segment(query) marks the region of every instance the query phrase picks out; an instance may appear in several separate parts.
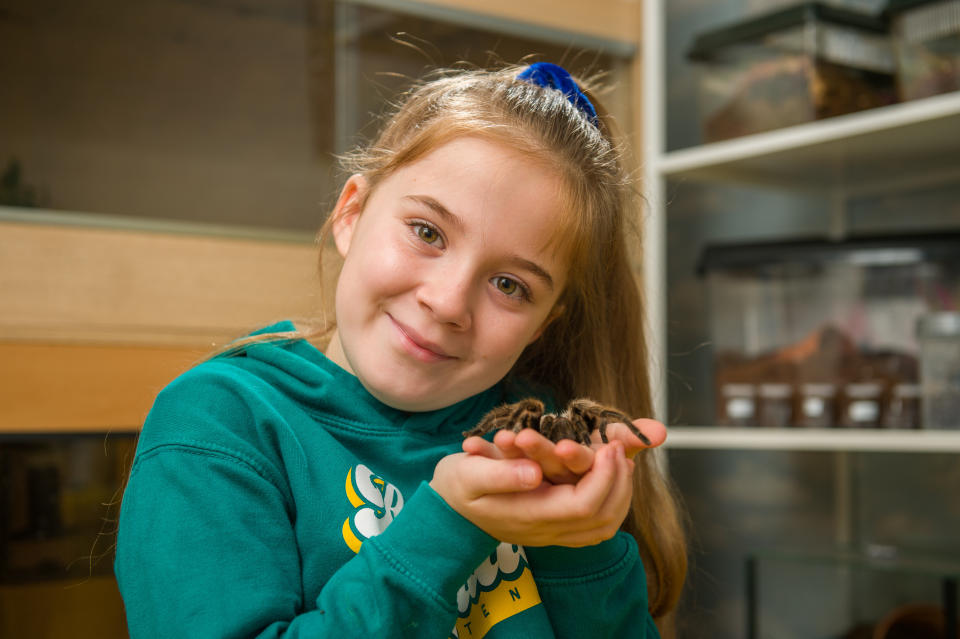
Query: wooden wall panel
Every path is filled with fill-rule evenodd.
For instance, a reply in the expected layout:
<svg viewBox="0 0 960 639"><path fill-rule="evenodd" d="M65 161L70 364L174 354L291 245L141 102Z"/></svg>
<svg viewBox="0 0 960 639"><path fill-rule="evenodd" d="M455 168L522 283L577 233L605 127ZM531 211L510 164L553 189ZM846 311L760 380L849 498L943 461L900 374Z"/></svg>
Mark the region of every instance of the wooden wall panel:
<svg viewBox="0 0 960 639"><path fill-rule="evenodd" d="M43 344L19 342L0 342L0 433L134 431L139 429L157 394L166 384L209 352L199 348L151 347L119 345Z"/></svg>
<svg viewBox="0 0 960 639"><path fill-rule="evenodd" d="M430 4L539 25L552 28L582 33L602 38L627 42L637 42L639 38L642 7L640 0L595 0L590 2L578 1L559 2L555 0L525 0L521 3L514 0L421 0L425 4Z"/></svg>
<svg viewBox="0 0 960 639"><path fill-rule="evenodd" d="M75 227L0 223L0 339L15 339L208 346L213 342L232 338L280 318L310 315L320 308L315 245L308 243L254 240Z"/></svg>

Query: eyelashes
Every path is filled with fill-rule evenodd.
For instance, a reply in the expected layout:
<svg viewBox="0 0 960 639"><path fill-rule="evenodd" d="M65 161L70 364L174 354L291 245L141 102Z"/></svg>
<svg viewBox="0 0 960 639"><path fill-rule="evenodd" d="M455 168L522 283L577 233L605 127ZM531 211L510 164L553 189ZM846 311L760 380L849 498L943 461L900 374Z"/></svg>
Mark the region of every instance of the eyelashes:
<svg viewBox="0 0 960 639"><path fill-rule="evenodd" d="M528 286L519 280L509 276L497 275L489 279L490 284L501 294L511 299L525 302L532 300L532 293ZM433 248L441 249L445 248L445 240L440 230L434 225L424 220L417 219L406 223L417 240Z"/></svg>
<svg viewBox="0 0 960 639"><path fill-rule="evenodd" d="M505 295L525 301L529 301L531 298L530 290L522 282L506 276L495 276L490 280L496 289Z"/></svg>
<svg viewBox="0 0 960 639"><path fill-rule="evenodd" d="M441 243L443 239L438 229L432 225L422 221L417 221L410 223L410 227L420 240L431 246L435 246L439 240Z"/></svg>

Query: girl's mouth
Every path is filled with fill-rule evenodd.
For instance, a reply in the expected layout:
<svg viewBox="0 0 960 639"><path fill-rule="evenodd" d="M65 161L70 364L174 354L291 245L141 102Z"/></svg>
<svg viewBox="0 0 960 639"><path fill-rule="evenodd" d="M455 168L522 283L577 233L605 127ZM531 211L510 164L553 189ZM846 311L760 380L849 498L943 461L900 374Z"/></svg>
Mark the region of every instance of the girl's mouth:
<svg viewBox="0 0 960 639"><path fill-rule="evenodd" d="M387 314L396 329L399 336L401 345L405 351L420 361L429 363L452 360L457 358L449 354L439 345L424 338L413 329L399 322L392 316Z"/></svg>

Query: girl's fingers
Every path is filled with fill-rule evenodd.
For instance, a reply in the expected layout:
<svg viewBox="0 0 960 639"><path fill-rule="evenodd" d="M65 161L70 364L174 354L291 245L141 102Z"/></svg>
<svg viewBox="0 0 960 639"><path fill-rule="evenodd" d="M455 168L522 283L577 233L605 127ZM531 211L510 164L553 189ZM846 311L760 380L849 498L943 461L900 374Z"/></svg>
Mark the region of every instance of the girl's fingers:
<svg viewBox="0 0 960 639"><path fill-rule="evenodd" d="M635 465L633 460L624 455L623 451L615 450L613 454L617 466L617 470L613 485L597 517L599 525L607 527L619 528L629 510L633 487L633 472ZM621 444L613 444L619 447Z"/></svg>
<svg viewBox="0 0 960 639"><path fill-rule="evenodd" d="M564 531L563 545L579 546L596 544L613 536L619 528L628 510L632 488L631 475L632 462L624 457L621 444L611 444L598 451L593 469L575 486L553 487L558 489L570 488L570 495L556 495L557 500L543 500L544 512L533 513L555 527Z"/></svg>
<svg viewBox="0 0 960 639"><path fill-rule="evenodd" d="M492 459L500 459L505 457L501 449L491 442L479 436L472 436L465 439L462 444L462 450L467 453L471 454L478 455Z"/></svg>
<svg viewBox="0 0 960 639"><path fill-rule="evenodd" d="M454 509L496 538L514 543L537 546L548 545L581 546L595 544L611 537L616 533L629 507L632 484L631 479L633 462L624 456L623 444L613 442L596 450L592 467L574 484L554 484L542 481L541 466L530 459L496 459L477 454L459 453L443 458L437 465L431 485Z"/></svg>
<svg viewBox="0 0 960 639"><path fill-rule="evenodd" d="M584 473L589 470L593 462L594 452L589 448L568 440L564 440L558 443L553 442L541 434L531 429L525 429L516 435L514 444L528 458L540 464L546 479L555 484L566 483L576 483Z"/></svg>
<svg viewBox="0 0 960 639"><path fill-rule="evenodd" d="M460 495L465 499L475 499L488 494L510 493L530 490L541 484L542 476L539 466L530 460L520 459L513 460L503 459L495 459L479 455L462 453L448 456L439 462L431 484L438 483L433 487L442 495L455 494Z"/></svg>
<svg viewBox="0 0 960 639"><path fill-rule="evenodd" d="M595 525L592 520L603 505L613 485L617 473L616 458L616 449L612 446L605 446L595 453L592 468L571 488L572 494L570 500L557 500L551 505L554 510L551 514L556 520L583 520L584 527L591 527Z"/></svg>
<svg viewBox="0 0 960 639"><path fill-rule="evenodd" d="M650 419L642 418L633 420L633 425L645 435L650 442L649 446L643 444L643 448L651 448L660 446L665 442L667 435L667 430L664 424L656 420ZM640 441L631 431L630 435Z"/></svg>
<svg viewBox="0 0 960 639"><path fill-rule="evenodd" d="M596 453L593 449L572 440L562 440L556 444L555 451L556 456L562 460L566 468L571 472L579 476L584 474L590 469L593 464Z"/></svg>
<svg viewBox="0 0 960 639"><path fill-rule="evenodd" d="M633 425L650 441L649 446L645 443L624 424L620 423L612 423L607 426L606 433L607 437L610 442L617 440L623 443L626 456L632 457L641 450L660 446L666 439L666 428L662 423L651 419L638 419L633 421ZM600 445L602 441L597 430L590 436L594 445Z"/></svg>
<svg viewBox="0 0 960 639"><path fill-rule="evenodd" d="M517 447L515 442L517 434L509 430L500 430L495 434L493 443L498 449L503 457L508 458L521 458L526 456L523 450Z"/></svg>

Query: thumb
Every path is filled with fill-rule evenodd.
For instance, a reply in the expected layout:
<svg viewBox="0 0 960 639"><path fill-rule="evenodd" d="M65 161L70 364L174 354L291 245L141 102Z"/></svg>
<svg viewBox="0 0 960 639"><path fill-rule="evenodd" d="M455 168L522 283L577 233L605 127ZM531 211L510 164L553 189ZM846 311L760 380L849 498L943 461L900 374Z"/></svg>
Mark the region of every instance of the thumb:
<svg viewBox="0 0 960 639"><path fill-rule="evenodd" d="M489 494L520 492L534 489L542 482L542 472L539 465L531 460L522 458L514 459L493 459L483 456L460 453L444 458L437 467L435 474L435 481L445 482L454 481L464 493L474 498Z"/></svg>

